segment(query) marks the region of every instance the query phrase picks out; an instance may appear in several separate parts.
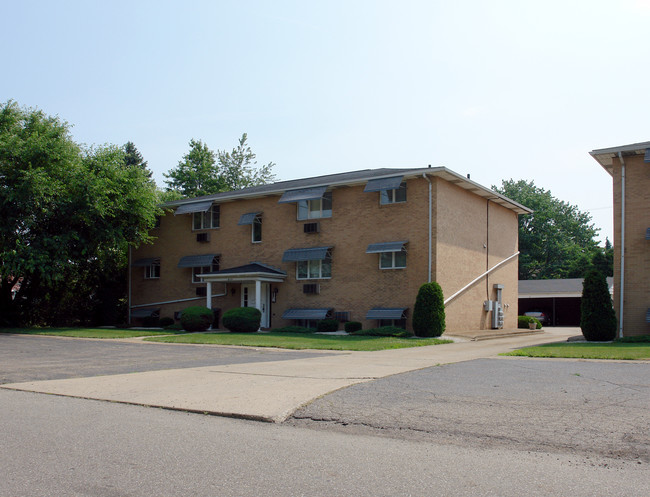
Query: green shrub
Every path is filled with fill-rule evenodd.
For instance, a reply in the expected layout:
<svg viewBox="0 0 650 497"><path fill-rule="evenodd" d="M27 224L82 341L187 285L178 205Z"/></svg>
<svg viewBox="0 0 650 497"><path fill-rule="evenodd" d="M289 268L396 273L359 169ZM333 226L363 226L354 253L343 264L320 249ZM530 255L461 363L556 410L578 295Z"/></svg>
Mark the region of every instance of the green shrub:
<svg viewBox="0 0 650 497"><path fill-rule="evenodd" d="M163 327L166 330L183 330L183 326L179 323L174 323Z"/></svg>
<svg viewBox="0 0 650 497"><path fill-rule="evenodd" d="M345 322L344 328L347 333L353 333L357 331L362 330L362 323L360 322L355 321Z"/></svg>
<svg viewBox="0 0 650 497"><path fill-rule="evenodd" d="M542 325L540 321L536 318L531 316L518 316L518 328L524 329L528 329L529 327L529 323L531 322L535 322L536 324L536 329L541 329Z"/></svg>
<svg viewBox="0 0 650 497"><path fill-rule="evenodd" d="M159 320L159 326L164 328L166 327L174 324L174 319L170 317L166 316L165 317L161 317Z"/></svg>
<svg viewBox="0 0 650 497"><path fill-rule="evenodd" d="M597 270L590 270L585 277L583 284L583 288L581 304L581 316L580 325L583 335L587 341L609 341L615 339L616 335L616 317L608 287L604 274Z"/></svg>
<svg viewBox="0 0 650 497"><path fill-rule="evenodd" d="M158 327L160 326L159 319L157 316L148 316L143 318L143 326L146 327Z"/></svg>
<svg viewBox="0 0 650 497"><path fill-rule="evenodd" d="M301 326L291 325L293 326L288 326L280 328L275 328L270 331L276 333L313 333L313 329Z"/></svg>
<svg viewBox="0 0 650 497"><path fill-rule="evenodd" d="M445 329L445 316L444 299L442 290L439 284L435 282L423 284L420 288L415 303L413 315L413 329L416 336L423 337L436 337L441 336Z"/></svg>
<svg viewBox="0 0 650 497"><path fill-rule="evenodd" d="M181 324L184 330L189 331L205 331L212 325L214 317L212 311L206 307L200 306L194 306L186 308L182 311L181 320Z"/></svg>
<svg viewBox="0 0 650 497"><path fill-rule="evenodd" d="M317 332L334 332L338 331L339 326L339 322L335 319L324 319L317 322Z"/></svg>
<svg viewBox="0 0 650 497"><path fill-rule="evenodd" d="M232 332L245 332L249 333L259 331L261 320L261 311L252 307L240 307L231 309L225 312L222 318L223 326Z"/></svg>
<svg viewBox="0 0 650 497"><path fill-rule="evenodd" d="M362 330L358 330L352 333L352 335L363 336L372 336L395 337L410 337L413 335L411 333L401 328L393 326L383 326L385 327L374 328Z"/></svg>

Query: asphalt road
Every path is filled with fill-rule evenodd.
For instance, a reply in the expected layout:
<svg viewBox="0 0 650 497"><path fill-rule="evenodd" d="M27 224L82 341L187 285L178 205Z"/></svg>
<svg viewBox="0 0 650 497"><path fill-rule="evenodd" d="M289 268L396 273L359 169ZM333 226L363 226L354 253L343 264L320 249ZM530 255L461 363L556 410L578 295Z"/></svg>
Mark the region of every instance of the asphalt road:
<svg viewBox="0 0 650 497"><path fill-rule="evenodd" d="M298 410L288 423L298 426L358 435L374 435L465 447L500 448L615 458L621 460L640 462L647 466L650 458L650 362L628 362L516 359L505 358L477 360L424 369L351 386L323 397Z"/></svg>
<svg viewBox="0 0 650 497"><path fill-rule="evenodd" d="M277 361L327 355L327 352L284 351L265 348L243 348L152 343L140 343L25 335L13 335L0 333L0 384L9 383L106 375L172 369L266 361Z"/></svg>
<svg viewBox="0 0 650 497"><path fill-rule="evenodd" d="M594 457L523 452L506 448L484 449L476 446L458 447L427 442L337 433L104 402L22 392L0 390L0 468L0 495L13 497L34 496L78 497L201 496L356 496L523 496L569 495L576 497L650 495L650 479L647 465Z"/></svg>

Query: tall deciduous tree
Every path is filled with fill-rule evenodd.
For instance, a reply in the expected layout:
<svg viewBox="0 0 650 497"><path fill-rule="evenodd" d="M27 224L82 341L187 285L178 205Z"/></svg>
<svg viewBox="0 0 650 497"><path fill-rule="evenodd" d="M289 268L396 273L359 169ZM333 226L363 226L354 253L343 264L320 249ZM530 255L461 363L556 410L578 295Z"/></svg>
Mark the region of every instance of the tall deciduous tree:
<svg viewBox="0 0 650 497"><path fill-rule="evenodd" d="M101 292L113 284L119 286L118 273L125 270L126 246L147 240L158 210L155 186L143 168L126 166L124 151L114 146L84 149L71 140L68 123L37 110L22 108L12 101L0 105L0 320L5 324L23 324L37 322L48 324L90 321L101 305ZM19 292L14 297L11 292L17 282L21 283ZM100 290L102 281L106 286Z"/></svg>
<svg viewBox="0 0 650 497"><path fill-rule="evenodd" d="M547 190L536 186L533 181L525 181L503 180L501 188L493 186L494 190L533 210L532 214L519 216L519 279L582 278L591 266L594 255L599 249L595 238L599 230L591 222L591 216L587 213L581 212L577 207L556 198Z"/></svg>
<svg viewBox="0 0 650 497"><path fill-rule="evenodd" d="M244 132L237 145L231 152L219 150L215 153L205 144L200 140L190 140L190 149L177 166L164 175L166 179L167 191L178 192L184 197L194 197L212 194L265 184L275 180L272 169L275 164L271 162L265 165L257 166L256 156L247 143L247 136Z"/></svg>

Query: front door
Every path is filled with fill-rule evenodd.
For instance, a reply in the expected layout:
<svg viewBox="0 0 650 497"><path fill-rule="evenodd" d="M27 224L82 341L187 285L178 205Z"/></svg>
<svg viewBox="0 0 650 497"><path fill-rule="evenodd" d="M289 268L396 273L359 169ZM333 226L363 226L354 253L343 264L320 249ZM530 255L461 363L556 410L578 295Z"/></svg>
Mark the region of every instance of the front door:
<svg viewBox="0 0 650 497"><path fill-rule="evenodd" d="M261 283L261 297L260 299L261 305L258 306L256 302L256 284L242 284L241 290L241 307L256 307L262 312L261 323L261 328L269 328L270 324L269 315L270 317L270 300L269 283Z"/></svg>

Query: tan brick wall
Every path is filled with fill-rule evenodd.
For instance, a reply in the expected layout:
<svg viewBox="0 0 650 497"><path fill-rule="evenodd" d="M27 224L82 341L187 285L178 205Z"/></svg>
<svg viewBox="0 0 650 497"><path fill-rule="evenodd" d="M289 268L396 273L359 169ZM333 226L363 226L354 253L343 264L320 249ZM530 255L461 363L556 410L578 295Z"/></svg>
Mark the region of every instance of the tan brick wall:
<svg viewBox="0 0 650 497"><path fill-rule="evenodd" d="M443 180L436 180L437 193L436 209L438 222L437 233L437 258L435 280L441 285L445 299L457 292L487 270L515 253L518 245L517 214L507 209ZM447 329L487 329L491 327L490 314L483 310L483 300L497 300L493 284L503 284L504 328L516 328L518 288L517 273L518 257L481 279L449 303L446 308Z"/></svg>
<svg viewBox="0 0 650 497"><path fill-rule="evenodd" d="M650 241L645 239L646 230L650 225L650 165L643 162L643 155L624 157L626 168L625 259L625 276L623 330L625 337L650 333L650 325L645 320L647 310L650 306ZM614 199L614 305L618 318L620 315L620 292L621 224L621 166L618 159L614 159L613 191Z"/></svg>
<svg viewBox="0 0 650 497"><path fill-rule="evenodd" d="M194 297L196 285L191 283L191 270L176 268L182 256L212 253L220 254L222 270L256 261L271 265L287 272L286 282L271 285L278 288L277 302L272 305L272 327L294 324L281 319L282 313L292 307L332 307L336 311L350 311L352 320L361 321L365 327L375 326L377 321L365 321L366 312L373 307L407 307L409 329L416 295L420 286L428 280L428 182L421 178L407 181L407 203L381 206L378 193L363 193L364 185L334 188L333 193L333 217L320 220L320 234L304 234L302 221L298 221L296 204L278 204L279 196L240 200L221 203L220 229L210 230L210 243L197 243L191 227L191 215L165 215L154 244L141 247L133 255L133 260L148 257L161 257L161 279L144 281L142 268L133 268L133 305ZM443 181L432 179L434 208L433 227L433 270L436 275L436 251L445 263L445 270L440 273L448 294L472 279L485 270L486 254L482 247L485 230L486 200ZM282 263L282 256L287 249L332 246L332 279L296 280L296 263ZM448 329L483 328L482 300L486 299L484 290L472 289L451 308ZM490 262L508 251L513 240L516 247L516 214L499 206L490 205L490 220L495 223ZM403 269L379 270L379 254L365 254L369 243L408 240L407 267ZM263 239L261 244L251 244L251 226L237 226L241 214L263 210ZM240 284L228 284L228 297L213 298L212 305L223 310L240 305ZM169 315L188 306L206 304L204 298L194 301L162 305L161 315ZM304 283L320 283L320 295L305 295L302 290ZM516 261L513 266L514 283L506 286L507 292L515 292L511 304L516 304ZM213 284L213 293L221 293L222 284ZM437 237L443 241L436 244L436 224L442 231ZM465 229L468 222L477 230ZM514 230L514 235L504 236L505 232ZM438 198L441 190L444 197L442 202ZM506 224L497 229L496 224Z"/></svg>

